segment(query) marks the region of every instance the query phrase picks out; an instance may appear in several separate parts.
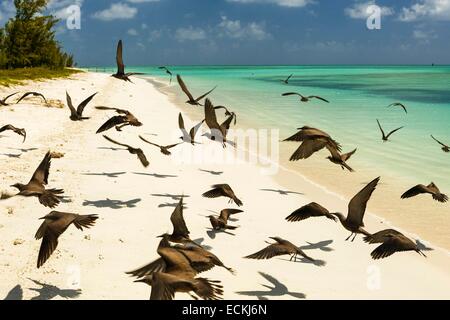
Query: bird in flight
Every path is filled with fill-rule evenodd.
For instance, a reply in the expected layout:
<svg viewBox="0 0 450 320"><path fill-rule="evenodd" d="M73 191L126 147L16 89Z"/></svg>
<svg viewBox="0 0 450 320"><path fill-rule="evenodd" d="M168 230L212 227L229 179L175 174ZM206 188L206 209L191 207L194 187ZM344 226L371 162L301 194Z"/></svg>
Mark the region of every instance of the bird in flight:
<svg viewBox="0 0 450 320"><path fill-rule="evenodd" d="M271 244L267 247L255 253L245 257L245 258L250 259L258 259L256 260L270 259L277 256L286 255L291 255L290 261L297 261L297 256L299 255L309 261L314 262L315 260L307 255L297 246L286 240L279 237L269 237L276 242Z"/></svg>
<svg viewBox="0 0 450 320"><path fill-rule="evenodd" d="M237 121L237 116L234 112L230 111L229 110L229 109L224 106L217 106L213 108L216 110L222 109L225 110L225 116L228 117L233 116L234 118L234 125L236 125Z"/></svg>
<svg viewBox="0 0 450 320"><path fill-rule="evenodd" d="M284 80L282 80L283 83L288 84L289 84L289 80L293 77L293 75L292 73L289 77Z"/></svg>
<svg viewBox="0 0 450 320"><path fill-rule="evenodd" d="M42 239L37 262L37 268L39 268L45 263L55 250L58 244L58 239L66 230L72 224L79 230L83 231L83 228L89 228L93 226L98 217L97 215L81 215L70 213L52 211L40 220L44 220L37 232L35 236L36 240Z"/></svg>
<svg viewBox="0 0 450 320"><path fill-rule="evenodd" d="M393 107L398 107L402 108L405 112L407 115L408 113L406 106L404 104L397 102L395 103L393 103L388 106L388 108Z"/></svg>
<svg viewBox="0 0 450 320"><path fill-rule="evenodd" d="M442 150L446 153L449 153L450 151L450 147L447 145L443 143L438 140L432 135L431 136L433 140L434 140L442 146Z"/></svg>
<svg viewBox="0 0 450 320"><path fill-rule="evenodd" d="M437 186L432 182L427 186L420 184L412 188L404 193L401 197L403 199L414 197L420 194L431 194L434 200L438 201L443 203L448 201L448 196L444 194L442 194Z"/></svg>
<svg viewBox="0 0 450 320"><path fill-rule="evenodd" d="M329 103L329 101L319 96L303 96L302 94L294 92L289 92L287 93L283 93L282 96L290 96L295 95L300 97L300 101L306 103L313 99L317 99L323 101L327 103Z"/></svg>
<svg viewBox="0 0 450 320"><path fill-rule="evenodd" d="M2 99L0 99L0 105L3 106L8 106L11 104L7 103L7 101L8 99L18 94L18 92L11 94Z"/></svg>
<svg viewBox="0 0 450 320"><path fill-rule="evenodd" d="M178 122L179 124L179 128L182 132L183 136L179 138L184 141L183 142L192 144L193 145L199 143L195 141L195 137L198 131L205 121L206 120L201 121L200 123L193 127L191 129L189 134L185 128L184 120L182 115L180 111L179 116Z"/></svg>
<svg viewBox="0 0 450 320"><path fill-rule="evenodd" d="M24 94L17 102L17 104L21 102L23 100L29 96L40 97L43 99L46 104L48 103L44 95L40 93L36 92L28 92Z"/></svg>
<svg viewBox="0 0 450 320"><path fill-rule="evenodd" d="M117 68L117 72L111 76L127 82L132 82L129 77L135 75L140 75L143 73L125 73L125 66L123 60L123 45L122 40L119 40L117 47L116 58Z"/></svg>
<svg viewBox="0 0 450 320"><path fill-rule="evenodd" d="M244 211L237 209L225 209L220 212L220 216L218 217L217 217L213 215L208 216L209 219L212 226L214 230L234 230L238 228L237 226L232 226L228 225L228 220L230 216L236 214L241 213Z"/></svg>
<svg viewBox="0 0 450 320"><path fill-rule="evenodd" d="M73 121L80 121L90 119L87 117L83 117L83 112L85 108L89 103L98 93L96 93L90 96L78 105L77 109L75 109L74 105L73 105L71 97L68 92L66 92L66 96L67 104L71 112L70 119Z"/></svg>
<svg viewBox="0 0 450 320"><path fill-rule="evenodd" d="M302 221L308 219L312 217L324 217L330 220L337 221L336 217L318 203L313 202L311 203L306 205L298 209L286 218L287 221L291 222L295 222Z"/></svg>
<svg viewBox="0 0 450 320"><path fill-rule="evenodd" d="M51 162L51 154L52 153L48 152L34 173L30 181L26 185L24 184L17 183L11 186L19 190L18 196L29 197L37 197L40 203L46 207L53 208L57 206L61 200L61 196L59 196L65 192L60 189L46 189L45 187L48 183L48 179Z"/></svg>
<svg viewBox="0 0 450 320"><path fill-rule="evenodd" d="M231 187L227 184L219 184L211 186L213 189L203 194L203 197L210 198L214 198L225 197L230 198L229 202L230 204L233 200L240 208L243 204L242 201L238 199Z"/></svg>
<svg viewBox="0 0 450 320"><path fill-rule="evenodd" d="M25 129L23 129L17 128L12 125L8 124L0 128L0 133L7 131L12 131L17 134L21 136L23 136L23 142L25 142L26 138L26 133Z"/></svg>
<svg viewBox="0 0 450 320"><path fill-rule="evenodd" d="M209 98L205 99L204 113L205 111L205 122L210 129L211 130L210 139L214 141L221 142L225 149L227 141L226 137L229 130L232 122L235 116L231 114L222 124L218 123L216 112L214 107Z"/></svg>
<svg viewBox="0 0 450 320"><path fill-rule="evenodd" d="M134 148L126 144L123 144L116 141L112 139L105 135L102 136L107 140L112 143L126 148L130 154L132 154L137 155L137 156L141 163L144 167L148 167L149 166L149 162L146 157L144 153L141 149L137 148Z"/></svg>
<svg viewBox="0 0 450 320"><path fill-rule="evenodd" d="M341 166L344 171L346 169L353 173L355 171L345 162L352 158L350 157L356 153L357 149L356 149L351 152L344 154L340 154L337 150L333 148L329 148L330 151L332 155L327 157L327 159L331 161L331 162Z"/></svg>
<svg viewBox="0 0 450 320"><path fill-rule="evenodd" d="M127 110L115 108L101 106L97 106L96 109L101 110L112 110L119 114L119 115L111 118L106 122L97 130L97 134L108 130L115 127L117 131L121 131L126 126L131 126L140 127L143 125L132 113Z"/></svg>
<svg viewBox="0 0 450 320"><path fill-rule="evenodd" d="M388 134L386 136L385 132L382 127L378 119L377 118L377 122L380 130L382 134L382 140L385 142L389 141L389 137L396 132L404 128L404 126L398 128L392 131Z"/></svg>
<svg viewBox="0 0 450 320"><path fill-rule="evenodd" d="M170 84L171 84L173 76L173 73L165 66L160 66L159 69L161 70L165 70L165 71L170 77Z"/></svg>
<svg viewBox="0 0 450 320"><path fill-rule="evenodd" d="M171 152L169 150L181 144L182 143L172 144L174 145L163 146L153 143L147 140L141 136L139 136L140 139L146 143L147 143L156 147L159 148L162 154L169 156L171 155Z"/></svg>
<svg viewBox="0 0 450 320"><path fill-rule="evenodd" d="M215 87L211 90L195 99L188 89L186 85L182 79L180 75L177 75L177 80L183 92L185 93L189 100L185 102L188 104L195 106L201 106L200 101L214 91L217 87L218 86Z"/></svg>

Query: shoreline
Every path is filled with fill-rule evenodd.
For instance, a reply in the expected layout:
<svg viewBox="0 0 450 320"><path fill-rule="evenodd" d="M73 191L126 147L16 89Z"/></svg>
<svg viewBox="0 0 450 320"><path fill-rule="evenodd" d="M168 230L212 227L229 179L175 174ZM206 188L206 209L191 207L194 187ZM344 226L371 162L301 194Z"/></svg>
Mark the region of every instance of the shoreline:
<svg viewBox="0 0 450 320"><path fill-rule="evenodd" d="M306 168L300 169L302 161L296 162L283 161L284 158L288 159L290 155L298 146L296 143L290 144L292 151L287 152L280 152L279 172L273 176L273 180L282 186L294 191L296 185L295 180L291 175L295 175L301 179L320 188L324 194L329 194L343 201L349 201L359 190L359 185L353 185L353 192L348 186L349 182L344 190L334 185L314 172L310 175L303 171L310 169L317 171L327 169L329 174L334 169L338 168L338 170L334 170L335 175L339 177L343 175L355 175L355 173L341 172L339 167L334 168L332 164L318 156L312 159L306 160L307 163ZM433 234L433 231L425 232L425 230L420 230L410 231L411 227L406 221L394 216L396 213L386 214L382 214L387 206L380 203L376 203L371 199L367 213L376 219L397 230L415 239L419 240L426 245L430 245L434 248L440 250L445 254L450 255L450 243L437 241L423 234ZM183 108L183 96L181 92L177 94L173 92L174 81L170 87L167 82L154 77L142 77L154 86L160 92L168 96L169 100L181 111L185 112L193 121L197 121L201 119L196 112L193 112L194 108ZM385 181L394 181L395 177L386 175L382 178L380 186ZM430 205L445 211L442 207L446 205L434 202L430 200ZM404 199L396 202L412 207ZM400 195L401 189L395 186L396 194ZM374 194L374 198L381 192L378 187ZM248 124L244 124L244 129L252 128ZM363 174L356 172L361 180ZM373 178L377 176L376 172L372 172ZM334 208L326 208L332 212ZM379 230L369 230L373 232L381 231ZM364 172L366 179L368 172ZM258 127L256 123L252 123L256 127ZM396 200L391 198L387 202L394 200ZM382 199L377 202L384 202ZM342 213L346 214L346 210Z"/></svg>

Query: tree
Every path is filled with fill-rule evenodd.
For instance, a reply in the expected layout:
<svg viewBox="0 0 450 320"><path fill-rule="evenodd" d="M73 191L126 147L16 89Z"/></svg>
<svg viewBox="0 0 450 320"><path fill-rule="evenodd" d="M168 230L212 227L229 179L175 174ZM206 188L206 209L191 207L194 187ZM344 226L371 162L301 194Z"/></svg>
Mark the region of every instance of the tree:
<svg viewBox="0 0 450 320"><path fill-rule="evenodd" d="M2 54L6 59L5 67L9 68L32 67L45 67L60 68L70 66L68 63L73 62L73 58L62 51L60 46L55 37L54 27L58 23L58 19L50 15L43 15L49 0L14 0L16 11L15 17L9 20L5 25L2 45L3 51L0 55L0 67Z"/></svg>

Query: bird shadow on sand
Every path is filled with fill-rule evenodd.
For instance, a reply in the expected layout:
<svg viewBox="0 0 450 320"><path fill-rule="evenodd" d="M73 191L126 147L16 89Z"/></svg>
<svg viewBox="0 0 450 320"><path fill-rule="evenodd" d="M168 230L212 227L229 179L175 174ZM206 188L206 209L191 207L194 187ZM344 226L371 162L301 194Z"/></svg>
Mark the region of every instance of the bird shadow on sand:
<svg viewBox="0 0 450 320"><path fill-rule="evenodd" d="M30 288L28 289L34 291L40 294L37 296L32 298L31 300L50 300L56 297L59 297L67 299L80 297L82 290L80 289L75 290L73 289L61 289L55 286L46 284L32 279L28 279L37 285L42 287L40 288Z"/></svg>
<svg viewBox="0 0 450 320"><path fill-rule="evenodd" d="M419 250L424 251L434 251L434 248L429 247L425 244L420 241L421 240L416 240L416 244Z"/></svg>
<svg viewBox="0 0 450 320"><path fill-rule="evenodd" d="M19 151L23 153L25 153L33 151L38 150L38 148L7 148L10 150L14 150Z"/></svg>
<svg viewBox="0 0 450 320"><path fill-rule="evenodd" d="M214 248L208 245L203 244L203 243L205 239L203 238L199 238L192 241L196 243L197 243L197 244L202 246L205 250L211 250Z"/></svg>
<svg viewBox="0 0 450 320"><path fill-rule="evenodd" d="M133 172L133 174L137 175L146 176L150 176L156 178L162 179L171 178L176 178L179 176L175 175L167 175L152 173L154 174L144 173Z"/></svg>
<svg viewBox="0 0 450 320"><path fill-rule="evenodd" d="M110 173L105 172L101 173L82 173L82 175L89 176L105 176L109 178L117 178L122 175L126 174L126 172L112 172Z"/></svg>
<svg viewBox="0 0 450 320"><path fill-rule="evenodd" d="M215 176L219 176L223 174L224 172L217 171L213 171L201 169L198 170L205 173L208 173Z"/></svg>
<svg viewBox="0 0 450 320"><path fill-rule="evenodd" d="M163 203L162 203L158 205L158 208L165 208L169 207L170 208L176 208L179 204L179 202L174 203L170 203L167 202ZM184 203L183 205L183 209L187 209L188 208Z"/></svg>
<svg viewBox="0 0 450 320"><path fill-rule="evenodd" d="M252 297L256 297L260 300L269 300L269 297L277 297L290 296L299 299L305 299L306 297L305 293L295 292L290 292L287 287L271 275L262 272L258 272L263 278L272 285L261 285L268 290L264 291L243 291L235 292L238 294Z"/></svg>
<svg viewBox="0 0 450 320"><path fill-rule="evenodd" d="M290 260L290 258L279 258L279 260L281 260L293 263L294 263L312 264L318 267L322 267L326 266L326 261L322 260L316 259L313 261L311 261L305 258L301 257L297 257L297 260Z"/></svg>
<svg viewBox="0 0 450 320"><path fill-rule="evenodd" d="M14 288L9 291L7 295L3 300L10 301L14 301L23 300L23 290L21 286L22 285L16 285Z"/></svg>
<svg viewBox="0 0 450 320"><path fill-rule="evenodd" d="M98 208L123 209L124 208L135 208L138 203L142 201L142 199L134 199L127 201L117 200L113 200L108 198L104 200L92 201L86 200L83 202L83 206L92 206Z"/></svg>
<svg viewBox="0 0 450 320"><path fill-rule="evenodd" d="M208 229L207 234L208 235L210 239L215 239L218 233L219 234L225 234L233 236L236 236L236 234L229 232L225 230L220 230Z"/></svg>
<svg viewBox="0 0 450 320"><path fill-rule="evenodd" d="M326 252L330 252L335 250L329 246L333 243L333 240L325 240L327 241L323 241L315 243L305 242L309 245L301 246L300 249L305 250L315 250L317 249Z"/></svg>
<svg viewBox="0 0 450 320"><path fill-rule="evenodd" d="M156 197L157 197L169 198L175 201L179 201L182 198L188 198L191 196L187 195L181 195L171 194L165 193L167 194L151 194L151 196Z"/></svg>
<svg viewBox="0 0 450 320"><path fill-rule="evenodd" d="M267 189L260 189L260 191L269 192L277 193L281 195L287 196L292 194L295 195L304 195L304 193L297 192L285 190Z"/></svg>
<svg viewBox="0 0 450 320"><path fill-rule="evenodd" d="M12 158L17 159L21 157L21 154L17 154L3 153L4 154L0 154L1 155L5 156L9 158Z"/></svg>
<svg viewBox="0 0 450 320"><path fill-rule="evenodd" d="M127 149L122 148L106 147L99 147L96 149L105 150L118 151L122 151Z"/></svg>

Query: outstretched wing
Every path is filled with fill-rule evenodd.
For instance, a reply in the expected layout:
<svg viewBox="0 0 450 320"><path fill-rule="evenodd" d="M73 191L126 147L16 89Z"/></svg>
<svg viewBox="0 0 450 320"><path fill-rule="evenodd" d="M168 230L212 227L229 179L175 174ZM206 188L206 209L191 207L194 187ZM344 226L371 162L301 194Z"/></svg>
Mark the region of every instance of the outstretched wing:
<svg viewBox="0 0 450 320"><path fill-rule="evenodd" d="M433 139L434 140L442 146L445 147L446 147L448 146L438 140L432 135L431 136Z"/></svg>
<svg viewBox="0 0 450 320"><path fill-rule="evenodd" d="M112 143L123 147L130 148L130 146L125 144L120 143L112 139L105 135L102 136L107 140Z"/></svg>
<svg viewBox="0 0 450 320"><path fill-rule="evenodd" d="M213 105L210 100L211 99L206 99L204 108L205 112L205 121L207 125L210 129L215 129L220 130L220 126L218 122L216 113Z"/></svg>
<svg viewBox="0 0 450 320"><path fill-rule="evenodd" d="M189 134L192 140L195 140L195 137L198 131L205 121L206 120L203 120L194 127L192 128L191 129Z"/></svg>
<svg viewBox="0 0 450 320"><path fill-rule="evenodd" d="M126 121L123 116L115 116L111 118L106 122L97 130L97 134L108 130L112 128L121 124L125 123Z"/></svg>
<svg viewBox="0 0 450 320"><path fill-rule="evenodd" d="M309 96L308 99L312 99L313 98L323 101L327 103L329 103L329 101L319 96Z"/></svg>
<svg viewBox="0 0 450 320"><path fill-rule="evenodd" d="M278 256L291 253L284 247L277 244L272 244L267 247L255 253L245 257L245 258L250 259L255 259L259 260L266 259L270 259L276 256Z"/></svg>
<svg viewBox="0 0 450 320"><path fill-rule="evenodd" d="M386 138L385 133L378 119L377 120L378 125L383 137L384 140L385 136Z"/></svg>
<svg viewBox="0 0 450 320"><path fill-rule="evenodd" d="M420 184L418 185L417 185L405 192L401 197L403 199L414 197L420 194L429 193L430 193L430 190L424 185Z"/></svg>
<svg viewBox="0 0 450 320"><path fill-rule="evenodd" d="M81 116L84 110L84 109L87 105L98 93L95 93L86 99L81 103L79 105L77 109L77 114Z"/></svg>
<svg viewBox="0 0 450 320"><path fill-rule="evenodd" d="M182 197L179 202L177 206L171 216L171 221L173 225L173 235L175 236L188 237L190 233L186 225L183 215L183 197Z"/></svg>
<svg viewBox="0 0 450 320"><path fill-rule="evenodd" d="M207 96L214 91L217 87L217 86L215 87L206 93L202 95L195 100L197 102L201 100Z"/></svg>
<svg viewBox="0 0 450 320"><path fill-rule="evenodd" d="M380 180L380 176L371 182L365 187L355 196L352 199L349 203L348 208L348 212L347 221L352 224L356 226L364 226L363 220L367 205L368 202L376 188Z"/></svg>
<svg viewBox="0 0 450 320"><path fill-rule="evenodd" d="M165 261L161 258L158 258L158 259L138 269L131 271L125 273L129 274L135 277L141 278L152 274L155 272L164 272L166 269L166 265Z"/></svg>
<svg viewBox="0 0 450 320"><path fill-rule="evenodd" d="M322 149L327 145L327 141L323 139L306 139L294 153L291 157L289 161L297 161L302 159L306 159L310 157L316 152L320 151Z"/></svg>
<svg viewBox="0 0 450 320"><path fill-rule="evenodd" d="M77 111L76 111L74 106L73 105L72 100L70 96L66 90L66 96L67 104L71 112L71 114L72 116L77 115Z"/></svg>
<svg viewBox="0 0 450 320"><path fill-rule="evenodd" d="M182 90L188 97L190 101L194 101L194 99L192 95L188 89L186 85L182 79L180 75L177 75L177 80Z"/></svg>
<svg viewBox="0 0 450 320"><path fill-rule="evenodd" d="M12 94L11 94L7 96L3 99L3 103L4 101L6 103L7 100L17 94L19 93L17 92Z"/></svg>
<svg viewBox="0 0 450 320"><path fill-rule="evenodd" d="M122 40L119 40L117 47L116 57L116 61L118 70L117 72L120 76L121 75L125 74L125 66L123 62L123 47Z"/></svg>
<svg viewBox="0 0 450 320"><path fill-rule="evenodd" d="M386 137L387 138L388 138L393 134L398 131L404 128L403 126L401 127L396 129L390 132Z"/></svg>
<svg viewBox="0 0 450 320"><path fill-rule="evenodd" d="M221 211L220 215L220 219L223 219L225 222L228 221L228 220L230 216L231 215L239 213L241 213L244 211L237 209L225 209Z"/></svg>
<svg viewBox="0 0 450 320"><path fill-rule="evenodd" d="M51 164L51 153L47 152L40 164L34 173L30 181L31 182L32 181L36 182L40 184L46 185L48 184L48 180L49 172Z"/></svg>
<svg viewBox="0 0 450 320"><path fill-rule="evenodd" d="M40 96L47 104L47 101L45 97L41 93L33 92L28 92L24 94L17 102L17 104L21 102L24 99L31 95L36 96Z"/></svg>
<svg viewBox="0 0 450 320"><path fill-rule="evenodd" d="M301 97L302 95L298 93L294 92L289 92L287 93L283 93L282 96L289 96L296 95Z"/></svg>

